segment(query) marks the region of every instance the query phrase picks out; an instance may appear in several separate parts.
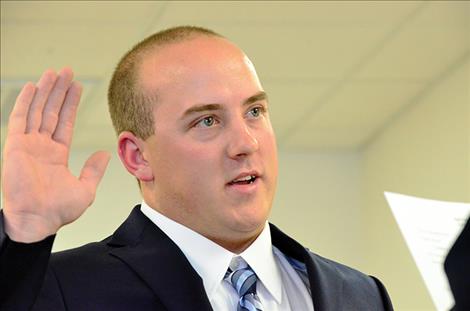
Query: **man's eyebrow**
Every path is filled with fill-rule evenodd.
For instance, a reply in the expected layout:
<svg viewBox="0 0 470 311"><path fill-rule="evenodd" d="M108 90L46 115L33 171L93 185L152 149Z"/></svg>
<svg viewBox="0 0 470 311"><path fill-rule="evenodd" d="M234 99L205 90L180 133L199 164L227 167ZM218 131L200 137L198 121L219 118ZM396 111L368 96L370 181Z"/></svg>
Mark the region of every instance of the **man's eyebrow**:
<svg viewBox="0 0 470 311"><path fill-rule="evenodd" d="M266 93L267 92L261 91L256 94L250 97L243 102L243 105L248 105L253 103L259 101L267 100L268 98L268 97Z"/></svg>
<svg viewBox="0 0 470 311"><path fill-rule="evenodd" d="M220 110L222 109L222 105L218 104L203 104L201 105L197 105L190 108L186 110L183 114L182 118L188 117L187 116L198 112L209 111Z"/></svg>

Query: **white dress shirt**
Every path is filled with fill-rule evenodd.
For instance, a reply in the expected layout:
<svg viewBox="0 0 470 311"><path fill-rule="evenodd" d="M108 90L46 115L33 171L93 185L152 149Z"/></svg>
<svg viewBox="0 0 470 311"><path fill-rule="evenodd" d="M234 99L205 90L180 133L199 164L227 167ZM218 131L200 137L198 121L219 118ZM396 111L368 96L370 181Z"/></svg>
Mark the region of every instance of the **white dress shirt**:
<svg viewBox="0 0 470 311"><path fill-rule="evenodd" d="M312 300L309 292L297 273L289 263L282 252L272 245L269 227L267 223L259 236L245 251L238 255L231 252L196 232L168 218L150 207L143 201L140 210L154 223L179 247L193 267L202 279L205 291L214 310L219 311L228 311L237 310L239 297L236 291L228 281L223 279L233 257L240 256L249 264L258 277L257 292L264 310L275 311L313 310Z"/></svg>

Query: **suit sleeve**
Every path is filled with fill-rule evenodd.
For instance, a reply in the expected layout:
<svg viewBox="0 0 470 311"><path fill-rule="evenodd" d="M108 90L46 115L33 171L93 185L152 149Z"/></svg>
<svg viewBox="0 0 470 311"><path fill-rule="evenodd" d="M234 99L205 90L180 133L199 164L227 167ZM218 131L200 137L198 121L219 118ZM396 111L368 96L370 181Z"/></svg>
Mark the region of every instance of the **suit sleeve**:
<svg viewBox="0 0 470 311"><path fill-rule="evenodd" d="M4 227L3 212L0 210L0 310L8 311L13 310L17 311L28 310L39 310L33 307L42 289L48 268L48 264L55 235L48 237L41 241L33 243L20 243L11 240L5 232ZM53 281L49 275L49 282L51 288L58 287L53 285ZM42 290L42 296L47 295L47 291Z"/></svg>
<svg viewBox="0 0 470 311"><path fill-rule="evenodd" d="M455 311L459 311L470 310L470 253L470 217L461 233L451 248L444 263L444 267L448 278L449 284L455 300L455 305L452 310Z"/></svg>
<svg viewBox="0 0 470 311"><path fill-rule="evenodd" d="M384 306L384 310L387 311L393 311L393 308L391 300L384 285L382 284L380 280L372 276L370 276L374 281L378 289Z"/></svg>

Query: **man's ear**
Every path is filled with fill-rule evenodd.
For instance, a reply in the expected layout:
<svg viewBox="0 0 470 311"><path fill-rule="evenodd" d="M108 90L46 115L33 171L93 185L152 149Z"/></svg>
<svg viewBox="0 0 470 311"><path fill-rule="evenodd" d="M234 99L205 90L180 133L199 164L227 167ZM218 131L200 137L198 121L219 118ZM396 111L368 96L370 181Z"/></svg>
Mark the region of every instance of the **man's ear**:
<svg viewBox="0 0 470 311"><path fill-rule="evenodd" d="M125 131L120 134L118 140L118 153L121 161L129 173L136 177L139 181L147 182L152 181L154 178L152 170L149 163L148 163L143 154L144 150L144 143L141 138L136 137L133 133Z"/></svg>

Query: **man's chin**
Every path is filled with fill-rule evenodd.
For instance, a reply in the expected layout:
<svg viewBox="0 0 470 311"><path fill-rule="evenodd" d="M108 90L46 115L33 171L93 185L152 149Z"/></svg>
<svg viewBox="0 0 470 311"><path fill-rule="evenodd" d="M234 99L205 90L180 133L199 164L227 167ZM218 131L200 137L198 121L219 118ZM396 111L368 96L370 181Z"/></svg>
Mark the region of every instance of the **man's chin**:
<svg viewBox="0 0 470 311"><path fill-rule="evenodd" d="M242 252L252 244L262 232L264 228L264 222L263 225L253 227L249 227L245 226L242 228L238 227L237 230L232 231L226 234L228 235L219 239L211 239L215 242L226 249L234 253L238 254Z"/></svg>
<svg viewBox="0 0 470 311"><path fill-rule="evenodd" d="M252 218L241 222L236 223L234 228L238 233L239 231L240 236L250 237L257 236L262 232L266 224L266 218L262 217L257 218L256 220Z"/></svg>

